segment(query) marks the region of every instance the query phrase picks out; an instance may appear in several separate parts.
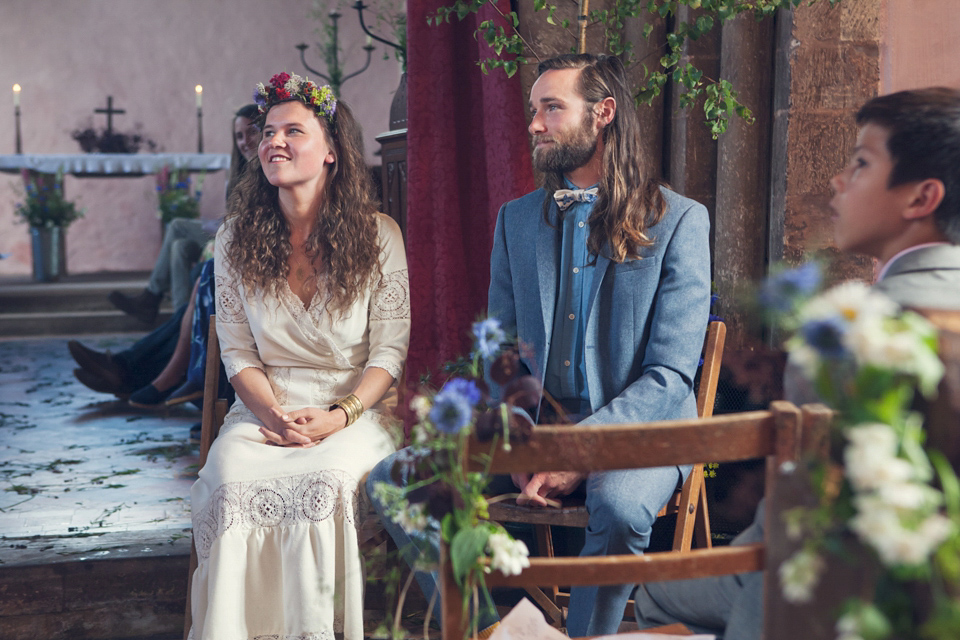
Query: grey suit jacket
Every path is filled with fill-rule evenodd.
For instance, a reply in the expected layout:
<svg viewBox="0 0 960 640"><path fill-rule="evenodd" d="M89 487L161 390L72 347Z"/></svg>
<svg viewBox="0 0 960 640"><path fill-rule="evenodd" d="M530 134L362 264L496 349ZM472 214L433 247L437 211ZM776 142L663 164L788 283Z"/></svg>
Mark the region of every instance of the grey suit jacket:
<svg viewBox="0 0 960 640"><path fill-rule="evenodd" d="M642 259L615 263L606 254L597 257L585 329L585 367L592 413L583 424L623 423L696 417L696 404L691 385L699 362L709 311L710 287L709 222L705 207L664 188L668 208L661 222L647 231L655 244L641 252ZM547 192L541 189L504 205L498 214L492 255L488 310L490 316L499 318L507 330L515 330L524 348L521 358L530 371L543 379L551 343L558 283L560 233L544 221L541 208ZM551 220L557 220L556 204L551 204Z"/></svg>
<svg viewBox="0 0 960 640"><path fill-rule="evenodd" d="M884 293L902 306L907 307L948 310L960 310L960 245L938 245L914 250L896 259L889 267L882 280L876 283L872 288Z"/></svg>

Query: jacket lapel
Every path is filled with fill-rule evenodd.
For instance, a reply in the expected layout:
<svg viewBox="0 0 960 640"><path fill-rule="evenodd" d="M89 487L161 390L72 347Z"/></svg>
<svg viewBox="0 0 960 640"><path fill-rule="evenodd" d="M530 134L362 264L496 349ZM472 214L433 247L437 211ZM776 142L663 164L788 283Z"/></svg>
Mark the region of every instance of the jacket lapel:
<svg viewBox="0 0 960 640"><path fill-rule="evenodd" d="M545 351L543 356L544 368L552 337L553 322L557 293L557 271L559 259L558 250L559 233L557 229L547 224L542 215L538 215L539 226L537 240L535 268L537 272L545 340ZM551 216L555 215L556 205L551 206Z"/></svg>

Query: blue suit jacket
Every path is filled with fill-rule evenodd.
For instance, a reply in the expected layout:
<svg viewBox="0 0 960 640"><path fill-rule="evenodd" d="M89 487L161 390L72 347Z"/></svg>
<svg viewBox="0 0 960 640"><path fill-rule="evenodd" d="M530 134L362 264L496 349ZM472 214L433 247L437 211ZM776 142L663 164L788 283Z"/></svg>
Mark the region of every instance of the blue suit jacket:
<svg viewBox="0 0 960 640"><path fill-rule="evenodd" d="M692 385L702 348L709 310L710 288L709 223L706 207L666 189L662 189L668 207L662 221L647 231L654 245L641 251L642 259L613 263L606 254L597 257L585 330L585 367L592 414L582 424L624 423L697 417ZM542 205L546 192L540 189L502 206L497 219L491 263L491 281L488 299L488 315L499 318L506 330L515 330L523 348L522 359L529 370L543 379L551 343L558 282L560 232L543 221ZM554 203L550 216L558 214Z"/></svg>

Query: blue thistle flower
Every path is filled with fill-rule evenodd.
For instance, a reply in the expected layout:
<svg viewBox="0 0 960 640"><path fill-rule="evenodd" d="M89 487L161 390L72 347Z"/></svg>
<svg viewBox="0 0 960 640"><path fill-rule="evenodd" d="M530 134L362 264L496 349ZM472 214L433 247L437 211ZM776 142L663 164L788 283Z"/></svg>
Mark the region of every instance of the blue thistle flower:
<svg viewBox="0 0 960 640"><path fill-rule="evenodd" d="M767 278L762 285L758 295L759 301L765 307L780 312L787 312L793 309L798 298L808 296L815 292L820 283L821 276L819 265L815 262L809 262L794 269L789 269Z"/></svg>
<svg viewBox="0 0 960 640"><path fill-rule="evenodd" d="M848 329L848 323L840 317L832 317L821 320L813 320L805 324L799 329L804 340L824 357L834 359L843 357L847 352L842 340Z"/></svg>
<svg viewBox="0 0 960 640"><path fill-rule="evenodd" d="M472 327L472 331L475 337L475 349L485 360L489 360L499 352L506 337L505 332L502 330L500 321L495 318L489 318L474 323Z"/></svg>
<svg viewBox="0 0 960 640"><path fill-rule="evenodd" d="M434 397L433 406L429 413L430 420L439 431L451 434L457 433L469 424L472 417L473 409L483 396L474 382L459 378L453 378Z"/></svg>

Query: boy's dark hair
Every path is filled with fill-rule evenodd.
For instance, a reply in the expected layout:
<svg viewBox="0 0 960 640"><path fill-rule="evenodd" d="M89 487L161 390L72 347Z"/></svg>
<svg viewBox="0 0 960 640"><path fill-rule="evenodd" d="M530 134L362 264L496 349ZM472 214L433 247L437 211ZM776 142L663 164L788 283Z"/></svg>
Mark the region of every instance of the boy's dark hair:
<svg viewBox="0 0 960 640"><path fill-rule="evenodd" d="M960 90L942 87L903 91L875 98L863 105L856 115L857 125L875 124L889 131L887 146L894 163L888 186L892 187L911 182L933 178L942 181L946 194L933 216L938 228L953 244L960 244Z"/></svg>

